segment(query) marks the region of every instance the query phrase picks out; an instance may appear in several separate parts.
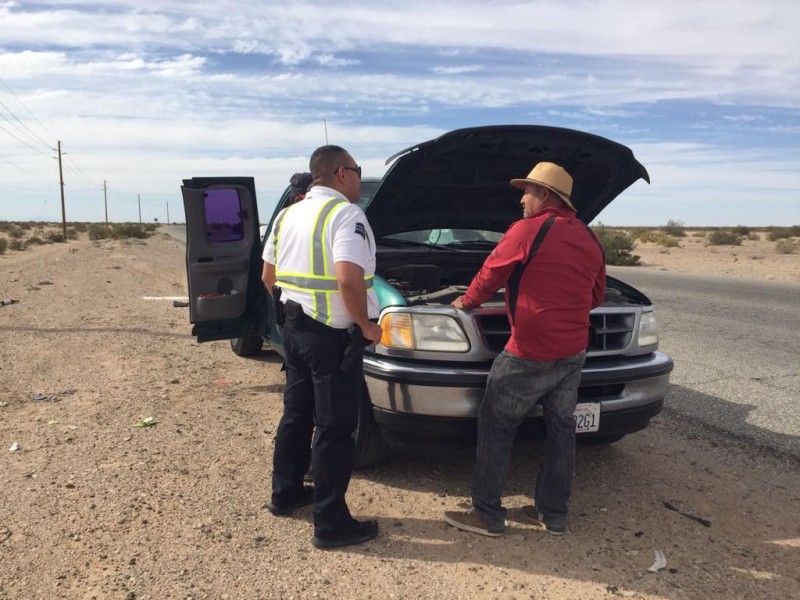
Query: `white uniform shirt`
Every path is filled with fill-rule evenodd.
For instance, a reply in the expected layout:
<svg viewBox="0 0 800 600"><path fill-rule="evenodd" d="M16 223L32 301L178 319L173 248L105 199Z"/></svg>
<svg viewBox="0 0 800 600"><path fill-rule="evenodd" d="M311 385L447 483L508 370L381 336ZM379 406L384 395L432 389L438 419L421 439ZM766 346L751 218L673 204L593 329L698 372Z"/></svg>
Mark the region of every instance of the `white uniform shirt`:
<svg viewBox="0 0 800 600"><path fill-rule="evenodd" d="M264 248L263 257L265 262L275 265L279 272L310 273L310 257L314 225L322 207L335 197L345 203L336 206L326 224L324 234L325 253L329 263L329 275L336 276L332 266L337 262L346 261L359 265L364 271L365 276L374 276L376 263L374 236L362 209L331 188L315 186L308 193L304 199L284 209L276 219L275 224L281 217L278 245L279 264L277 264L275 253L275 226L271 231ZM330 319L327 323L330 327L346 329L354 322L344 304L341 294L334 293L330 295ZM283 287L281 301L293 300L301 305L305 314L311 316L315 311L313 293ZM370 287L367 291L367 309L369 318L378 318L379 306L375 290ZM325 323L325 315L319 315L317 319Z"/></svg>

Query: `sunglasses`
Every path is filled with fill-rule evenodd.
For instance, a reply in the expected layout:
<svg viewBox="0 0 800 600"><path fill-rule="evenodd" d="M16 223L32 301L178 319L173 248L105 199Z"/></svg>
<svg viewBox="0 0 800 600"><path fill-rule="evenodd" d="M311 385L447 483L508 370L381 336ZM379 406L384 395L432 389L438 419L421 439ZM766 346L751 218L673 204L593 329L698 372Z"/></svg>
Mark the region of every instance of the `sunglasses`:
<svg viewBox="0 0 800 600"><path fill-rule="evenodd" d="M343 169L348 170L349 170L354 172L358 174L360 180L362 172L362 170L360 166L352 167L344 166L339 168ZM338 167L333 173L335 174L337 173L339 169Z"/></svg>

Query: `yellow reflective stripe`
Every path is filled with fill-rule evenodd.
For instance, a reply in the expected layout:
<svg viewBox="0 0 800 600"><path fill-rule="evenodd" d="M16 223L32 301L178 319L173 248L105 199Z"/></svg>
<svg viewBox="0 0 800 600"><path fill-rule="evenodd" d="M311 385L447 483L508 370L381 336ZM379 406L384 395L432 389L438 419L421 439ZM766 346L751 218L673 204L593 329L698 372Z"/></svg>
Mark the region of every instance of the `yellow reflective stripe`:
<svg viewBox="0 0 800 600"><path fill-rule="evenodd" d="M332 270L328 267L331 267L329 257L328 257L326 240L328 227L327 228L328 223L335 212L343 207L346 203L342 202L333 206L323 222L322 229L321 243L319 248L322 252L324 274L330 274Z"/></svg>
<svg viewBox="0 0 800 600"><path fill-rule="evenodd" d="M276 264L278 263L277 257L280 232L282 222L291 207L291 206L282 210L277 219L275 224L274 231L275 232L273 246L275 256Z"/></svg>
<svg viewBox="0 0 800 600"><path fill-rule="evenodd" d="M330 270L327 263L328 257L324 241L326 236L326 226L333 211L340 205L345 206L347 202L333 197L325 204L317 215L311 241L310 272L316 275L320 275L329 274Z"/></svg>
<svg viewBox="0 0 800 600"><path fill-rule="evenodd" d="M305 290L311 292L316 291L339 292L338 280L334 277L322 276L293 275L285 273L278 273L276 276L278 285L286 284L287 287L291 286L294 289ZM374 277L364 277L365 288L370 290L374 285Z"/></svg>

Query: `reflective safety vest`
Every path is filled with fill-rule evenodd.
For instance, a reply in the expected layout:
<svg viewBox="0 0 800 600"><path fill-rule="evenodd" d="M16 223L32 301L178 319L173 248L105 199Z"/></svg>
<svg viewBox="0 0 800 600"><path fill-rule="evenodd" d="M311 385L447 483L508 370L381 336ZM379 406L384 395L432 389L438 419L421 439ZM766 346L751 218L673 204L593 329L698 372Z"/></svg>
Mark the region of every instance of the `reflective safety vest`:
<svg viewBox="0 0 800 600"><path fill-rule="evenodd" d="M293 205L287 208L279 215L274 228L274 252L276 264L276 283L279 287L311 294L313 307L311 317L327 325L331 323L333 316L331 312L331 297L335 294L341 295L338 284L333 259L329 251L332 241L327 239L327 227L330 220L335 213L349 203L332 196L329 201L323 204L314 219L309 251L309 263L306 271L286 271L281 269L280 247L281 227L288 212L298 205ZM374 277L365 275L364 279L367 289L372 288Z"/></svg>

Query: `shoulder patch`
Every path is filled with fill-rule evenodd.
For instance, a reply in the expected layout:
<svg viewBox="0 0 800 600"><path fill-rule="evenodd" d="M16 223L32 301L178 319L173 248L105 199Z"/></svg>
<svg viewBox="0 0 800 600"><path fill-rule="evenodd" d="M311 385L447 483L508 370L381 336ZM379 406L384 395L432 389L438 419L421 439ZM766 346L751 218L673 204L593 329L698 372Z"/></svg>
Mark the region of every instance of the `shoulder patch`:
<svg viewBox="0 0 800 600"><path fill-rule="evenodd" d="M367 240L367 236L365 226L363 223L359 222L358 221L355 225L355 233L361 236L365 241Z"/></svg>

